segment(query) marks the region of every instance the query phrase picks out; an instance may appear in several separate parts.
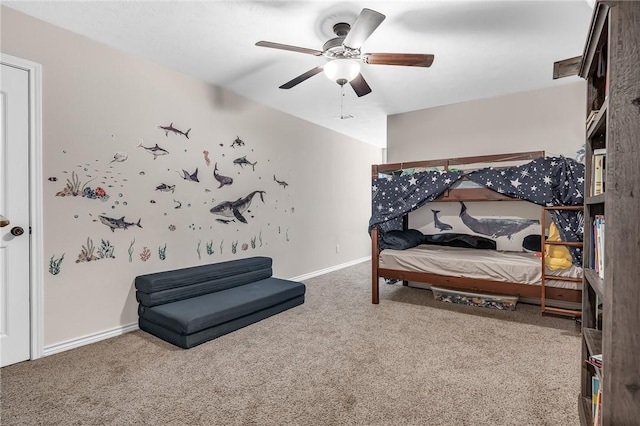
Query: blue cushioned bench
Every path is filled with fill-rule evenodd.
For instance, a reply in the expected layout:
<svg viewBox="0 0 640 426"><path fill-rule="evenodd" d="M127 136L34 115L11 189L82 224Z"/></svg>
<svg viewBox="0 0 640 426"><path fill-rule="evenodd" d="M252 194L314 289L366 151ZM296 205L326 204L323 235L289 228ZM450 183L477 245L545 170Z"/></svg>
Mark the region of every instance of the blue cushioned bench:
<svg viewBox="0 0 640 426"><path fill-rule="evenodd" d="M280 279L272 277L272 259L267 257L254 257L238 260L149 274L135 277L136 297L139 303L139 328L181 348L189 348L251 324L303 303L306 288L303 283Z"/></svg>

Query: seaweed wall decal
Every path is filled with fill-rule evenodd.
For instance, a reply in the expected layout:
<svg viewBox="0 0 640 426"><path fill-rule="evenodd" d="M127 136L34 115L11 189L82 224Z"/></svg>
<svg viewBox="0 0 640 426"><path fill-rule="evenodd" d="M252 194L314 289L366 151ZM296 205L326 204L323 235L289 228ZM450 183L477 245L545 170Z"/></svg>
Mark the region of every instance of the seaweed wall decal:
<svg viewBox="0 0 640 426"><path fill-rule="evenodd" d="M167 245L165 242L164 246L159 246L158 251L159 259L163 261L166 259L166 253Z"/></svg>
<svg viewBox="0 0 640 426"><path fill-rule="evenodd" d="M133 249L135 241L135 237L131 242L128 251L129 259L129 263L132 263L132 256L134 252L134 249Z"/></svg>
<svg viewBox="0 0 640 426"><path fill-rule="evenodd" d="M111 245L109 241L107 240L102 239L101 242L100 248L98 250L98 255L100 259L107 258L115 258L114 253L115 248Z"/></svg>
<svg viewBox="0 0 640 426"><path fill-rule="evenodd" d="M61 264L64 258L64 252L61 257L59 259L55 259L55 255L51 257L51 258L49 262L49 271L52 275L56 275L60 273Z"/></svg>

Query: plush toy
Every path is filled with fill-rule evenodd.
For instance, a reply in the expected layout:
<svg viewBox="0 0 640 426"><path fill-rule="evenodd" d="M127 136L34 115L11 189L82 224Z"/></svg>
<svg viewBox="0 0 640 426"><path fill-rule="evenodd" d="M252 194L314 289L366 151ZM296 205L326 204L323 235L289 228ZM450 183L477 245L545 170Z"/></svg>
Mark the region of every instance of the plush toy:
<svg viewBox="0 0 640 426"><path fill-rule="evenodd" d="M572 257L567 247L563 246L545 244L545 265L551 270L566 269L572 267ZM546 241L562 241L558 230L554 223L551 223L549 227L549 235Z"/></svg>

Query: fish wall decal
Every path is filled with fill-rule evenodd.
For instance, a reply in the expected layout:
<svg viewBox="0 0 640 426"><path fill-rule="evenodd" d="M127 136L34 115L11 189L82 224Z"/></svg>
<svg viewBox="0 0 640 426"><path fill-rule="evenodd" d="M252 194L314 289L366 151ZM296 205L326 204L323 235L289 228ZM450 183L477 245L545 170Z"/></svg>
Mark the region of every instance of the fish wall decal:
<svg viewBox="0 0 640 426"><path fill-rule="evenodd" d="M283 181L277 180L275 175L273 175L273 179L276 183L280 185L284 188L286 189L286 188L289 184L287 182Z"/></svg>
<svg viewBox="0 0 640 426"><path fill-rule="evenodd" d="M253 197L258 193L264 204L264 197L265 191L253 191L248 195L235 201L225 201L210 209L210 213L227 217L235 217L239 222L246 223L248 222L242 214L250 207Z"/></svg>
<svg viewBox="0 0 640 426"><path fill-rule="evenodd" d="M170 185L163 183L162 183L155 188L155 190L163 192L170 192L174 193L175 189L175 185Z"/></svg>
<svg viewBox="0 0 640 426"><path fill-rule="evenodd" d="M112 159L109 163L110 164L114 162L123 162L127 160L128 158L128 154L123 152L116 152L113 157L113 161Z"/></svg>
<svg viewBox="0 0 640 426"><path fill-rule="evenodd" d="M109 227L113 233L117 229L127 229L131 226L137 226L142 229L141 222L141 217L137 223L130 223L125 221L125 216L118 219L112 218L106 217L108 216L98 215L99 219L101 223Z"/></svg>
<svg viewBox="0 0 640 426"><path fill-rule="evenodd" d="M451 230L453 227L449 224L444 223L439 220L438 216L439 210L433 210L432 208L432 210L434 217L434 226L440 231Z"/></svg>
<svg viewBox="0 0 640 426"><path fill-rule="evenodd" d="M243 146L245 145L244 141L239 138L239 135L233 142L231 145L232 148L235 148L235 146L239 146L237 147Z"/></svg>
<svg viewBox="0 0 640 426"><path fill-rule="evenodd" d="M471 216L467 213L467 209L464 203L460 201L461 205L460 217L462 221L468 228L477 233L495 238L503 236L507 236L508 239L511 239L512 235L519 232L532 225L539 224L539 220L523 219L518 219L484 218L478 219Z"/></svg>
<svg viewBox="0 0 640 426"><path fill-rule="evenodd" d="M251 165L254 172L255 170L255 164L256 166L257 162L252 163L247 160L245 155L243 157L233 160L233 164L236 164L241 166L241 168L245 165Z"/></svg>
<svg viewBox="0 0 640 426"><path fill-rule="evenodd" d="M231 220L225 219L215 219L217 222L225 224L228 224L232 222L235 222L235 219L229 219Z"/></svg>
<svg viewBox="0 0 640 426"><path fill-rule="evenodd" d="M233 178L225 176L218 174L217 161L214 165L214 169L213 174L215 179L219 182L219 187L217 188L221 188L226 185L231 185L233 182Z"/></svg>
<svg viewBox="0 0 640 426"><path fill-rule="evenodd" d="M195 173L189 174L186 170L182 169L182 174L181 176L179 172L177 173L185 180L189 181L198 182L199 184L198 175L198 168L196 168L194 172Z"/></svg>
<svg viewBox="0 0 640 426"><path fill-rule="evenodd" d="M166 150L160 147L156 144L152 147L147 147L143 146L143 140L141 140L137 147L143 148L145 151L154 156L154 160L159 156L166 155L170 153Z"/></svg>
<svg viewBox="0 0 640 426"><path fill-rule="evenodd" d="M168 126L158 126L158 128L163 130L165 131L165 135L168 136L168 133L171 132L178 135L182 135L189 139L188 135L191 129L192 128L189 129L185 132L181 131L174 127L173 126L173 122Z"/></svg>

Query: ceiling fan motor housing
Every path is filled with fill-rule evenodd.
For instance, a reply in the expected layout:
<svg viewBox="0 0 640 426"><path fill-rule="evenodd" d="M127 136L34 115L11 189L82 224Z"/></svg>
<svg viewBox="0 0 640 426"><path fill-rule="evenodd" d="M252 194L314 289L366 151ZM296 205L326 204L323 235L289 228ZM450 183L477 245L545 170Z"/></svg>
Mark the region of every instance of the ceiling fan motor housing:
<svg viewBox="0 0 640 426"><path fill-rule="evenodd" d="M349 23L339 22L341 23L336 23L333 27L333 32L339 37L346 37L346 36L349 32L351 27Z"/></svg>

